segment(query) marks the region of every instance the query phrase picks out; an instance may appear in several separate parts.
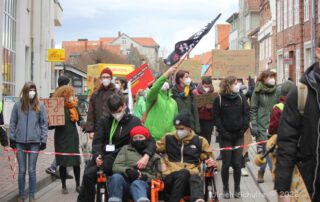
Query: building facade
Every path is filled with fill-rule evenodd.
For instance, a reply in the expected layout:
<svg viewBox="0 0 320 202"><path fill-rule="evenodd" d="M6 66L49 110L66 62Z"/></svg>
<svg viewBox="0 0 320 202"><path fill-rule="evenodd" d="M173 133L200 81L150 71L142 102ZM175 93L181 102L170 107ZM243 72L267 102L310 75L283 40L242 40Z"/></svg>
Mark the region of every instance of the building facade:
<svg viewBox="0 0 320 202"><path fill-rule="evenodd" d="M1 67L1 76L0 81L2 84L2 95L7 96L19 96L21 90L25 82L31 80L37 85L39 97L48 97L51 90L55 87L55 83L51 81L54 70L54 65L47 61L47 50L54 47L54 26L61 26L62 20L62 8L58 0L46 0L48 1L36 0L21 1L15 0L0 0L0 7L3 12L0 18L0 22L2 22L2 30L0 33L2 40L1 46L2 52L0 60L2 64Z"/></svg>
<svg viewBox="0 0 320 202"><path fill-rule="evenodd" d="M231 26L228 24L217 24L215 27L215 49L228 50L229 48L229 35Z"/></svg>
<svg viewBox="0 0 320 202"><path fill-rule="evenodd" d="M79 57L83 52L93 50L91 49L96 49L100 47L107 50L111 51L112 53L124 55L129 55L132 47L136 48L139 52L141 54L145 56L148 63L150 67L154 70L158 70L159 66L158 61L159 54L159 50L160 46L156 43L154 39L149 37L130 37L124 33L119 32L117 37L103 37L96 41L89 41L86 39L80 39L77 41L63 41L62 46L66 52L66 60L71 63L73 58Z"/></svg>
<svg viewBox="0 0 320 202"><path fill-rule="evenodd" d="M319 22L320 6L319 1L307 0L276 0L276 49L275 56L277 59L277 65L278 81L281 82L290 78L295 81L298 82L305 69L309 67L315 60L315 54L314 50L319 36Z"/></svg>
<svg viewBox="0 0 320 202"><path fill-rule="evenodd" d="M239 48L238 34L239 20L238 15L239 17L239 13L235 13L233 14L225 21L229 23L231 27L230 26L229 41L229 49L231 50L235 50Z"/></svg>

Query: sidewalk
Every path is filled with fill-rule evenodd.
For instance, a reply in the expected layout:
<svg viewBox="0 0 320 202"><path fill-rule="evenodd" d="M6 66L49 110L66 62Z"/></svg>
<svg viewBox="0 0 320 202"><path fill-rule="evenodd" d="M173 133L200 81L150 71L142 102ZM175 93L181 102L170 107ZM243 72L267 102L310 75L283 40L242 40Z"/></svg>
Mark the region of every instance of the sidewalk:
<svg viewBox="0 0 320 202"><path fill-rule="evenodd" d="M0 150L0 191L0 202L7 202L16 201L16 197L18 196L18 180L17 182L18 174L18 166L16 162L15 180L12 177L12 172L8 160L8 153L4 151L4 149L1 145ZM48 155L40 154L38 158L37 165L37 190L39 190L52 182L51 176L45 173L45 169L50 166L54 156ZM53 134L53 130L49 130L47 145L47 149L44 151L54 151ZM13 152L9 152L11 159L11 164L14 165L15 158ZM26 189L28 189L28 174L26 174ZM26 190L26 195L28 192Z"/></svg>

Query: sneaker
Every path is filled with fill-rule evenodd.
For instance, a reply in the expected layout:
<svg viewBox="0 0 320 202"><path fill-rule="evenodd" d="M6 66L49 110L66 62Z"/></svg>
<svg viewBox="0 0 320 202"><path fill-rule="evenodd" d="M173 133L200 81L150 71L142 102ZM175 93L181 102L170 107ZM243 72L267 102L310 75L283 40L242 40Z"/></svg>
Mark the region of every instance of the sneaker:
<svg viewBox="0 0 320 202"><path fill-rule="evenodd" d="M66 188L62 188L62 194L68 194L69 193L67 188L65 187Z"/></svg>
<svg viewBox="0 0 320 202"><path fill-rule="evenodd" d="M73 179L73 176L67 173L66 178L67 179Z"/></svg>
<svg viewBox="0 0 320 202"><path fill-rule="evenodd" d="M75 191L78 193L80 193L80 187L81 186L77 185Z"/></svg>
<svg viewBox="0 0 320 202"><path fill-rule="evenodd" d="M240 192L235 192L234 194L234 198L241 198L241 192L239 191Z"/></svg>
<svg viewBox="0 0 320 202"><path fill-rule="evenodd" d="M56 170L50 167L48 168L44 171L48 174L55 174L56 172Z"/></svg>
<svg viewBox="0 0 320 202"><path fill-rule="evenodd" d="M249 176L249 174L246 168L242 168L241 171L241 175L245 177Z"/></svg>
<svg viewBox="0 0 320 202"><path fill-rule="evenodd" d="M231 167L229 167L229 174L232 174L233 172L233 168Z"/></svg>
<svg viewBox="0 0 320 202"><path fill-rule="evenodd" d="M223 191L223 198L226 199L230 199L230 193L227 189L227 191Z"/></svg>

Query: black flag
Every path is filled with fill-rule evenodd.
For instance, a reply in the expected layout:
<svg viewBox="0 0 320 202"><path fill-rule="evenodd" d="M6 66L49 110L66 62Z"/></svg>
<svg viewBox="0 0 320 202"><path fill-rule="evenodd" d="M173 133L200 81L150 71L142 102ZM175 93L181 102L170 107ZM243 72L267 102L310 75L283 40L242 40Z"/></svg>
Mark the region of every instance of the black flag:
<svg viewBox="0 0 320 202"><path fill-rule="evenodd" d="M191 36L188 40L182 41L179 42L175 44L175 49L164 61L166 65L171 66L175 64L179 61L181 57L191 49L194 48L203 37L204 36L209 32L215 23L219 18L221 16L221 12L216 18L199 31Z"/></svg>

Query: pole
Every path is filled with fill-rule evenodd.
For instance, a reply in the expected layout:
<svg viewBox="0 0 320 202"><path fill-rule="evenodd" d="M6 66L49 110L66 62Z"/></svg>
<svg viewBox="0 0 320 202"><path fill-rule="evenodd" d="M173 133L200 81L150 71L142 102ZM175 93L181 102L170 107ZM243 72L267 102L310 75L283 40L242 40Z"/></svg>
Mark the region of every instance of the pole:
<svg viewBox="0 0 320 202"><path fill-rule="evenodd" d="M189 49L187 53L181 58L180 57L180 61L175 65L177 69L178 68L179 68L185 60L185 59L190 53L193 49L192 47L191 49Z"/></svg>

